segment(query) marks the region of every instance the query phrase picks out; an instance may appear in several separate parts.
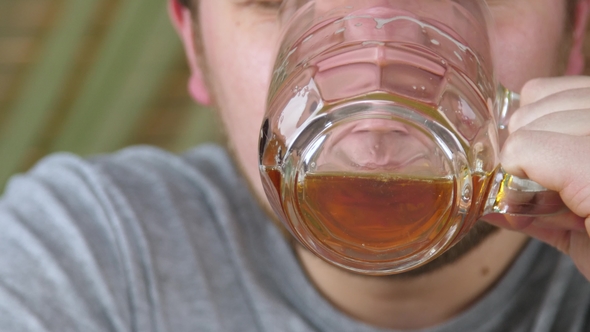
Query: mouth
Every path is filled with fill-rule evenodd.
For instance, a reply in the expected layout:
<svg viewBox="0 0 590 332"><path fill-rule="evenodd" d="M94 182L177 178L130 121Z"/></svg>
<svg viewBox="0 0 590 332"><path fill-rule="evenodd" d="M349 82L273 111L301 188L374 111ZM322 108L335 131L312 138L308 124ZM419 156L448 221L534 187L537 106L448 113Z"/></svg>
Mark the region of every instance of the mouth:
<svg viewBox="0 0 590 332"><path fill-rule="evenodd" d="M319 163L324 165L332 170L379 171L410 173L422 173L432 169L439 164L432 160L432 150L436 148L431 145L421 131L403 122L383 119L364 119L343 126L333 131L324 146L324 154Z"/></svg>
<svg viewBox="0 0 590 332"><path fill-rule="evenodd" d="M402 123L396 121L392 121L383 119L367 119L356 122L354 126L351 131L353 133L389 133L408 134L409 132L408 126Z"/></svg>

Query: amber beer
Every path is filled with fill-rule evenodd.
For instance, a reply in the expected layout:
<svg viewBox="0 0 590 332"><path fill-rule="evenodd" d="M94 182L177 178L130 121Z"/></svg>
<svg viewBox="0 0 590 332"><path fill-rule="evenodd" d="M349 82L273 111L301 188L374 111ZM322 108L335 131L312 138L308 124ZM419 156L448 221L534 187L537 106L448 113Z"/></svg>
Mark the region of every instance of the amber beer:
<svg viewBox="0 0 590 332"><path fill-rule="evenodd" d="M452 219L455 198L452 190L456 184L454 178L438 177L410 177L393 174L329 172L309 173L297 184L297 200L299 204L295 208L319 242L339 251L350 249L374 252L402 249L430 232L430 237L422 238L425 248L438 234L437 230L448 227L459 220ZM277 211L282 218L289 218L284 210L288 207L289 202L281 195L281 174L278 170L267 169L266 173L271 181L266 184L266 191L272 190L280 201L283 211ZM482 192L486 190L490 178L485 175L477 175L472 177L475 197L483 197ZM463 223L471 224L481 211L481 204L472 204Z"/></svg>
<svg viewBox="0 0 590 332"><path fill-rule="evenodd" d="M298 195L301 205L301 212L306 218L313 219L309 224L315 226L314 233L322 242L337 238L343 243L353 246L382 250L405 246L410 239L416 238L433 228L436 223L448 219L452 207L454 180L447 178L410 178L396 175L368 173L364 174L310 173L298 186Z"/></svg>

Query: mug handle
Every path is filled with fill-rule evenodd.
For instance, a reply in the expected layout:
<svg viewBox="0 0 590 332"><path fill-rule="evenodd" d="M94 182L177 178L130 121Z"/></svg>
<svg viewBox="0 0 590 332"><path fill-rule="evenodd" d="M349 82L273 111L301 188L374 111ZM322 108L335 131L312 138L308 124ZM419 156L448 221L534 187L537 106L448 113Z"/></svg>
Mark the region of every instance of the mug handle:
<svg viewBox="0 0 590 332"><path fill-rule="evenodd" d="M495 174L484 210L484 214L491 213L498 213L523 216L529 216L552 215L563 213L569 210L561 198L558 192L550 190L531 180L522 178L508 174L503 168L499 167ZM519 107L520 101L520 95L505 88L500 85L498 93L499 98L498 107L496 113L498 121L498 130L501 131L507 130L509 118L513 110Z"/></svg>
<svg viewBox="0 0 590 332"><path fill-rule="evenodd" d="M530 216L553 215L563 213L569 210L561 198L558 192L549 190L533 181L508 174L500 167L496 173L488 196L488 200L484 209L484 214L491 213L497 213L522 216Z"/></svg>

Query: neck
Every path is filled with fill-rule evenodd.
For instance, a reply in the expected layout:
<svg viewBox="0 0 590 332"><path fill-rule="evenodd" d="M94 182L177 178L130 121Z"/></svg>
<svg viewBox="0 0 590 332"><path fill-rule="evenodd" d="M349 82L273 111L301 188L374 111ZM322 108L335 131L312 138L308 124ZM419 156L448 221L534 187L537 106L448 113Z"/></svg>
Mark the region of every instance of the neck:
<svg viewBox="0 0 590 332"><path fill-rule="evenodd" d="M298 245L297 250L301 262L312 282L324 296L342 311L355 318L375 326L397 329L417 329L437 325L462 312L477 300L499 279L522 248L527 239L524 235L501 229L457 261L432 272L414 277L372 277L354 274L333 266L320 259Z"/></svg>

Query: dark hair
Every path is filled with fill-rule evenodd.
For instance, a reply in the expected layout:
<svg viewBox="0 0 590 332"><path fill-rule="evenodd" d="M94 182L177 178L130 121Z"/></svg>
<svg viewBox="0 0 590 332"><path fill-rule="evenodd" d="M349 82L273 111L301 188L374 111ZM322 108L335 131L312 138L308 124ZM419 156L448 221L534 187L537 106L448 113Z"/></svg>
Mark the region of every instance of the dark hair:
<svg viewBox="0 0 590 332"><path fill-rule="evenodd" d="M566 19L565 34L571 38L572 33L574 25L576 10L576 5L581 0L566 0ZM199 6L198 5L198 0L177 0L179 4L191 10L194 17L195 21L197 21L198 17L197 11ZM197 40L197 45L198 51L202 50L202 45L200 44L200 40ZM196 28L198 31L198 22L196 22Z"/></svg>
<svg viewBox="0 0 590 332"><path fill-rule="evenodd" d="M575 7L578 0L568 0L567 3L567 12L569 20L568 20L570 25L573 25L573 21L575 13ZM179 3L184 6L188 8L193 9L193 0L178 0Z"/></svg>
<svg viewBox="0 0 590 332"><path fill-rule="evenodd" d="M567 3L566 13L567 17L567 30L569 33L573 29L575 18L576 10L576 6L579 0L568 0ZM185 0L188 1L192 1L190 0Z"/></svg>
<svg viewBox="0 0 590 332"><path fill-rule="evenodd" d="M184 6L190 8L192 7L192 0L178 0L179 3Z"/></svg>

